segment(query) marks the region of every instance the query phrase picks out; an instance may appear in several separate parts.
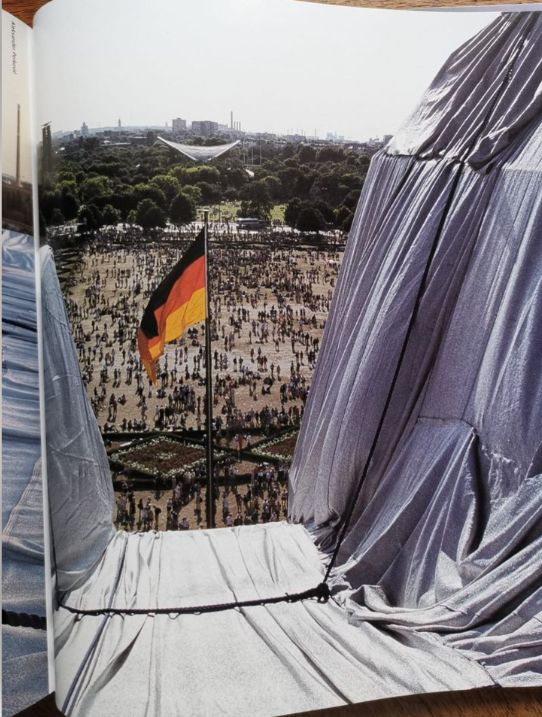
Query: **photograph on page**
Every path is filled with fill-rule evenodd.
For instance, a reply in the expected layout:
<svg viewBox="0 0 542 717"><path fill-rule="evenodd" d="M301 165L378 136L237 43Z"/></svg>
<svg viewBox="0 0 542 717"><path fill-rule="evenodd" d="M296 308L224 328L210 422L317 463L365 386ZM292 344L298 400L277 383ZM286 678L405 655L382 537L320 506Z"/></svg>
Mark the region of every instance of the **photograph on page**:
<svg viewBox="0 0 542 717"><path fill-rule="evenodd" d="M542 685L540 557L542 393L538 358L542 333L542 194L542 15L536 12L395 12L280 0L218 0L142 3L55 0L35 18L35 41L45 434L53 577L56 703L66 715L284 715L404 695L480 688Z"/></svg>

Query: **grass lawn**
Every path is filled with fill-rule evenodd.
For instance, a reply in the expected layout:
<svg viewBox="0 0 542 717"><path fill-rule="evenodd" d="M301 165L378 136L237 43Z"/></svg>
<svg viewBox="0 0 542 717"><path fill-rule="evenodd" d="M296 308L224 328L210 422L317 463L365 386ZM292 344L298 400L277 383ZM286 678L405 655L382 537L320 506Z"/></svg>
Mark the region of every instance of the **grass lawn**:
<svg viewBox="0 0 542 717"><path fill-rule="evenodd" d="M231 221L236 219L239 212L241 203L239 200L235 202L223 202L220 206L220 215L223 222L227 218ZM271 220L284 222L284 213L286 204L278 204L273 206L271 213ZM210 221L219 221L219 205L212 205L209 217Z"/></svg>

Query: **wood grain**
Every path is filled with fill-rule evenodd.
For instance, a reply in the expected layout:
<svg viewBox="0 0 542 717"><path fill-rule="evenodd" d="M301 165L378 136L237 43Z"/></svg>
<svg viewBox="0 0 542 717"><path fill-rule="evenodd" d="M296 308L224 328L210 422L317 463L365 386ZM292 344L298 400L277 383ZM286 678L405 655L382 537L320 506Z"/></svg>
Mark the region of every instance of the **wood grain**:
<svg viewBox="0 0 542 717"><path fill-rule="evenodd" d="M477 6L496 5L496 0L303 0L307 2L341 5L355 7L360 7L398 9L408 9L426 7ZM35 12L50 0L4 0L2 8L15 15L31 26ZM542 5L542 0L509 0L517 4L537 2Z"/></svg>
<svg viewBox="0 0 542 717"><path fill-rule="evenodd" d="M32 25L34 15L40 7L48 2L48 0L4 0L2 4L2 9L11 13L27 24Z"/></svg>
<svg viewBox="0 0 542 717"><path fill-rule="evenodd" d="M295 717L542 717L542 688L506 689L496 687L468 691L428 694L374 701L330 709L301 713ZM61 713L55 707L53 694L19 713L14 717L60 717Z"/></svg>
<svg viewBox="0 0 542 717"><path fill-rule="evenodd" d="M466 6L473 7L494 6L499 4L498 0L304 0L302 1L322 4L339 5L354 7L393 9L410 9L436 7L444 8ZM542 5L542 0L509 0L509 4L532 4L537 3Z"/></svg>
<svg viewBox="0 0 542 717"><path fill-rule="evenodd" d="M301 717L367 717L542 717L542 688L509 689L491 688L487 689L471 690L467 692L452 692L420 695L369 702L351 706L305 713ZM496 4L494 0L405 0L303 0L306 1L349 6L402 9L432 6L479 6ZM49 0L4 0L3 8L31 25L35 12ZM19 713L20 717L58 717L61 713L55 708L53 696L49 696L35 705ZM516 3L531 2L533 0L515 0Z"/></svg>

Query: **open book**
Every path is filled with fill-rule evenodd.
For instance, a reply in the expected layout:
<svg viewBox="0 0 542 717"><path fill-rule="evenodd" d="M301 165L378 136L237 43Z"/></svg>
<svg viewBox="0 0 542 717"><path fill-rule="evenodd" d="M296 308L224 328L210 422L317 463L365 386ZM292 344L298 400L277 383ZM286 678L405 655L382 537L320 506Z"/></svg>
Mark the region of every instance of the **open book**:
<svg viewBox="0 0 542 717"><path fill-rule="evenodd" d="M3 629L4 717L9 717L53 691L59 712L73 716L283 715L406 695L487 687L542 686L542 372L542 15L536 12L388 12L278 0L207 0L197 3L55 0L38 13L33 31L3 12L3 289Z"/></svg>

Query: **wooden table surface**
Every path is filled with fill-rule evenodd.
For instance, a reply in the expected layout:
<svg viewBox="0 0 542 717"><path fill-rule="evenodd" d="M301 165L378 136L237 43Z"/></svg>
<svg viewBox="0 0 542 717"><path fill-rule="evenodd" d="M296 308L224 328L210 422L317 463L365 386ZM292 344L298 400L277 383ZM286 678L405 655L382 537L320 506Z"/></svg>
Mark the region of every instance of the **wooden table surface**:
<svg viewBox="0 0 542 717"><path fill-rule="evenodd" d="M436 6L446 7L455 6L474 6L495 5L497 0L305 0L309 2L350 6L381 8L407 9L419 7ZM28 24L32 24L32 18L36 11L49 0L4 0L3 5L4 9L16 15ZM508 0L517 4L539 2L542 6L542 0Z"/></svg>
<svg viewBox="0 0 542 717"><path fill-rule="evenodd" d="M463 692L428 694L416 696L375 701L352 706L307 713L302 717L353 717L542 717L542 688L517 689L485 688ZM426 6L479 5L495 4L495 0L405 0L307 0L313 2L365 7L374 7L403 9ZM49 0L4 0L3 8L31 25L34 13ZM56 717L60 714L54 705L54 701L51 696L20 713L20 717ZM533 0L516 0L516 2L528 2Z"/></svg>

